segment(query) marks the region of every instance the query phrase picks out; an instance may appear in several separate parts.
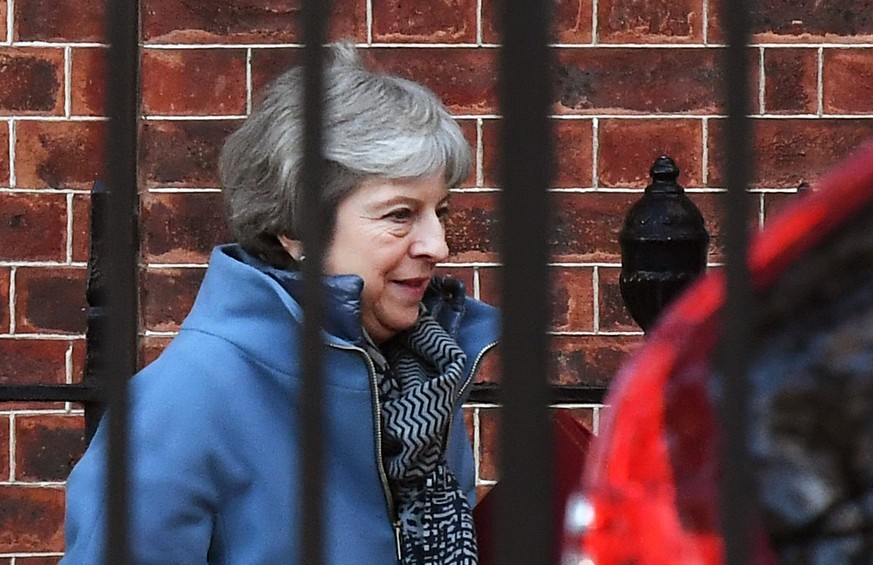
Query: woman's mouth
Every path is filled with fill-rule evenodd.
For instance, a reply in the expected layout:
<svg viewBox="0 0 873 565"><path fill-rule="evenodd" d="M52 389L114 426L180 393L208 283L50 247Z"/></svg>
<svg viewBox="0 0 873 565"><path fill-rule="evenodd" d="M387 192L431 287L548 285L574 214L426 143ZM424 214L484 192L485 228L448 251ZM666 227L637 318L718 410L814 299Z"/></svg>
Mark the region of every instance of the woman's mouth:
<svg viewBox="0 0 873 565"><path fill-rule="evenodd" d="M426 290L430 280L430 277L415 277L417 278L397 279L392 281L401 291L413 297L417 300L420 300Z"/></svg>

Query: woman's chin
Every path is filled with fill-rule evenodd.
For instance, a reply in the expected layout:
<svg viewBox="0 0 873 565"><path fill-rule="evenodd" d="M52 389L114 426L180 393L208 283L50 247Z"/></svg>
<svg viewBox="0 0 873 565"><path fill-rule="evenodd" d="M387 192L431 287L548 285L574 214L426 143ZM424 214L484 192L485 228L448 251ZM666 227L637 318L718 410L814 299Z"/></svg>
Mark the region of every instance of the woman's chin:
<svg viewBox="0 0 873 565"><path fill-rule="evenodd" d="M365 323L364 326L370 337L377 343L381 343L388 340L396 335L413 327L418 320L419 314L417 306L415 309L409 309L409 312L404 312L388 317L382 319L377 322Z"/></svg>

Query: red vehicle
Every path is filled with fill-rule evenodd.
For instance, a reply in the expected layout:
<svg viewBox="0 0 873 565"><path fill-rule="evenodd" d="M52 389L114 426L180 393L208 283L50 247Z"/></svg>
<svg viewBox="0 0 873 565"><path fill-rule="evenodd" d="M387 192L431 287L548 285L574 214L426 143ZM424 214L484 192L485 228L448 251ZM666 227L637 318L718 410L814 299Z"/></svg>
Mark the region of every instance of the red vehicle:
<svg viewBox="0 0 873 565"><path fill-rule="evenodd" d="M580 486L568 503L562 561L564 565L674 564L722 564L724 545L719 523L718 493L719 477L718 422L712 397L714 349L719 338L718 320L725 300L725 284L722 273L710 273L697 282L669 308L637 354L619 372L608 395L599 437L593 441ZM840 305L851 296L873 296L873 286L859 274L868 273L873 255L873 201L873 145L869 145L820 179L811 193L787 206L752 242L749 252L749 267L754 293L765 301L763 308L775 311L798 276L827 270L844 290L831 293ZM792 517L815 509L813 500L784 511L795 491L771 481L767 464L755 468L758 488L767 495L749 521L754 537L751 563L758 565L794 562L799 550L791 547L792 536L808 545L814 536L814 526L826 527L828 515L813 515L793 533L788 529ZM791 378L801 379L804 372L767 371L765 347L755 377L792 387ZM804 300L818 309L815 296L828 297L827 292L812 287L835 283L823 278L805 283ZM825 437L816 443L807 437L797 444L811 446L808 459L834 453ZM870 562L868 553L855 554L851 560L795 561L815 563ZM776 323L758 332L763 343L782 331ZM872 440L868 406L857 415L864 423L867 442ZM825 342L850 347L854 330ZM858 530L863 546L871 527L870 517ZM828 424L809 420L810 429L826 434ZM857 369L870 385L873 363ZM807 353L814 348L811 340L794 337ZM768 398L762 388L752 390L763 403ZM758 438L775 432L752 427ZM858 496L873 497L869 484ZM796 363L806 353L796 353L787 363ZM797 419L809 419L801 405ZM806 461L802 452L793 461ZM839 331L839 323L829 330Z"/></svg>

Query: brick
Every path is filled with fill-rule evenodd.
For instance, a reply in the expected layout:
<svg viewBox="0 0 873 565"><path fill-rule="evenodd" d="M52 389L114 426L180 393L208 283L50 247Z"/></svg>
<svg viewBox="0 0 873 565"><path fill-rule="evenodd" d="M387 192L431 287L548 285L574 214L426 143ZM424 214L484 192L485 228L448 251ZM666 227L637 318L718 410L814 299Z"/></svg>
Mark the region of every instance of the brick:
<svg viewBox="0 0 873 565"><path fill-rule="evenodd" d="M499 426L500 408L481 408L479 411L480 439L479 450L479 469L478 480L494 481L498 479L499 451Z"/></svg>
<svg viewBox="0 0 873 565"><path fill-rule="evenodd" d="M7 0L0 0L0 37L7 38L7 24L8 4Z"/></svg>
<svg viewBox="0 0 873 565"><path fill-rule="evenodd" d="M754 176L750 184L754 187L795 188L803 181L813 183L829 168L836 165L873 134L873 120L860 118L851 120L831 119L760 119L754 121L754 138L752 142L752 150L756 160ZM709 136L709 186L723 186L722 170L725 158L721 131L723 120L711 120Z"/></svg>
<svg viewBox="0 0 873 565"><path fill-rule="evenodd" d="M241 115L246 113L246 51L242 49L223 49L145 50L142 57L142 102L144 114L173 115Z"/></svg>
<svg viewBox="0 0 873 565"><path fill-rule="evenodd" d="M205 273L205 269L195 268L183 269L147 269L143 274L141 282L141 296L143 323L144 328L149 331L178 331L180 325L190 310Z"/></svg>
<svg viewBox="0 0 873 565"><path fill-rule="evenodd" d="M593 122L587 119L579 120L558 120L554 121L556 171L552 186L560 188L588 187L593 185L592 173L593 169Z"/></svg>
<svg viewBox="0 0 873 565"><path fill-rule="evenodd" d="M661 0L657 1L625 0L601 0L598 4L598 40L602 43L701 43L703 39L703 0Z"/></svg>
<svg viewBox="0 0 873 565"><path fill-rule="evenodd" d="M286 43L302 41L301 1L297 0L272 0L268 2L257 0L143 0L141 9L143 37L146 42L155 43ZM353 0L338 0L333 2L329 22L329 37L333 40L345 38L355 41L366 41L366 3Z"/></svg>
<svg viewBox="0 0 873 565"><path fill-rule="evenodd" d="M0 115L61 115L63 111L63 81L64 55L62 49L42 48L0 48Z"/></svg>
<svg viewBox="0 0 873 565"><path fill-rule="evenodd" d="M26 333L63 333L80 334L85 332L87 309L85 297L86 269L73 267L25 268L17 269L16 280L16 331Z"/></svg>
<svg viewBox="0 0 873 565"><path fill-rule="evenodd" d="M84 381L86 363L87 349L87 340L79 338L71 341L72 348L71 361L71 383L80 383Z"/></svg>
<svg viewBox="0 0 873 565"><path fill-rule="evenodd" d="M16 150L16 185L25 188L44 188L89 189L98 178L105 177L103 169L105 122L84 122L62 121L49 122L35 121L26 121L17 123Z"/></svg>
<svg viewBox="0 0 873 565"><path fill-rule="evenodd" d="M6 481L10 480L10 449L9 416L0 416L0 481ZM4 410L7 407L3 406Z"/></svg>
<svg viewBox="0 0 873 565"><path fill-rule="evenodd" d="M572 44L586 44L592 42L592 27L593 9L591 0L553 0L552 4L551 35L552 39L551 43ZM486 43L501 43L500 11L502 8L500 0L482 0L482 14L483 38Z"/></svg>
<svg viewBox="0 0 873 565"><path fill-rule="evenodd" d="M497 213L495 209L497 202L497 193L460 193L453 195L451 203L452 211L448 218L446 232L447 240L453 261L488 261L497 259L497 247L498 243L496 229Z"/></svg>
<svg viewBox="0 0 873 565"><path fill-rule="evenodd" d="M640 49L615 47L592 49L559 49L553 89L555 111L561 113L674 113L707 114L717 112L719 89L722 79L722 70L720 66L721 49L692 49L658 48Z"/></svg>
<svg viewBox="0 0 873 565"><path fill-rule="evenodd" d="M10 318L9 303L10 293L11 271L8 267L0 267L0 333L6 333L10 331Z"/></svg>
<svg viewBox="0 0 873 565"><path fill-rule="evenodd" d="M599 186L608 187L643 188L651 182L650 169L655 160L662 155L668 155L675 161L681 172L678 182L683 185L699 186L703 184L702 169L703 157L702 153L703 133L702 121L695 119L648 119L602 119L599 126L598 161Z"/></svg>
<svg viewBox="0 0 873 565"><path fill-rule="evenodd" d="M28 0L14 2L15 34L15 41L98 42L104 40L104 25L107 2L103 0L80 2L73 0Z"/></svg>
<svg viewBox="0 0 873 565"><path fill-rule="evenodd" d="M66 258L66 200L64 194L26 194L0 193L0 260L9 261L60 261Z"/></svg>
<svg viewBox="0 0 873 565"><path fill-rule="evenodd" d="M555 384L566 385L607 386L623 363L642 343L642 336L554 336L551 340L555 366Z"/></svg>
<svg viewBox="0 0 873 565"><path fill-rule="evenodd" d="M147 122L143 125L141 139L141 171L147 186L172 187L203 187L212 188L218 186L217 165L220 150L227 136L241 124L239 120L174 121Z"/></svg>
<svg viewBox="0 0 873 565"><path fill-rule="evenodd" d="M459 119L458 122L462 132L467 142L470 146L472 155L472 164L470 172L467 178L459 186L463 188L468 187L473 187L477 186L477 169L479 165L477 152L478 130L476 121L471 119Z"/></svg>
<svg viewBox="0 0 873 565"><path fill-rule="evenodd" d="M140 360L140 367L144 367L154 361L170 343L173 338L161 336L147 336L140 339L140 350L139 354Z"/></svg>
<svg viewBox="0 0 873 565"><path fill-rule="evenodd" d="M873 113L873 104L870 99L869 93L873 87L873 49L869 48L861 49L825 49L823 65L823 109L825 113L849 114L856 113Z"/></svg>
<svg viewBox="0 0 873 565"><path fill-rule="evenodd" d="M500 187L501 169L500 150L501 120L483 120L482 133L483 186L488 187Z"/></svg>
<svg viewBox="0 0 873 565"><path fill-rule="evenodd" d="M838 42L868 42L873 36L873 5L867 0L837 0L829 2L814 2L810 0L788 3L781 0L766 0L750 5L749 21L751 30L754 35L754 41L764 43L787 42L813 42L817 41ZM709 10L709 42L723 41L720 18L721 2L713 0Z"/></svg>
<svg viewBox="0 0 873 565"><path fill-rule="evenodd" d="M106 86L108 49L100 47L76 47L71 49L71 113L75 116L104 116L109 114L106 105Z"/></svg>
<svg viewBox="0 0 873 565"><path fill-rule="evenodd" d="M556 193L550 195L553 213L552 226L548 239L553 261L617 261L620 254L617 239L628 209L640 195L626 193L589 192L585 193ZM499 260L497 193L466 193L456 195L453 202L454 209L447 226L447 239L455 261L491 262Z"/></svg>
<svg viewBox="0 0 873 565"><path fill-rule="evenodd" d="M592 187L593 133L593 125L591 119L571 120L552 120L551 125L554 137L556 170L551 185L558 188ZM485 186L495 187L500 185L500 160L499 156L500 144L499 138L500 120L484 120L483 125L483 181Z"/></svg>
<svg viewBox="0 0 873 565"><path fill-rule="evenodd" d="M82 416L56 415L20 416L16 416L16 480L23 482L64 481L75 464L80 458L86 446L84 431L84 420Z"/></svg>
<svg viewBox="0 0 873 565"><path fill-rule="evenodd" d="M549 327L550 331L592 331L594 318L592 302L593 296L593 273L591 267L551 267L550 272L550 300L552 311ZM483 301L496 306L500 306L501 271L500 267L482 267L478 270L480 274L480 294Z"/></svg>
<svg viewBox="0 0 873 565"><path fill-rule="evenodd" d="M9 149L9 134L8 123L4 121L0 121L0 185L5 187L10 185L10 172Z"/></svg>
<svg viewBox="0 0 873 565"><path fill-rule="evenodd" d="M642 331L630 315L621 296L619 283L621 268L617 267L598 267L599 330L604 331L617 332Z"/></svg>
<svg viewBox="0 0 873 565"><path fill-rule="evenodd" d="M65 366L65 358L68 345L67 341L30 339L22 340L0 338L0 384L55 384L65 382L66 371Z"/></svg>
<svg viewBox="0 0 873 565"><path fill-rule="evenodd" d="M404 48L373 48L362 53L364 59L372 61L371 68L406 78L422 84L431 89L454 114L465 114L494 113L497 109L496 66L497 51L493 49L457 48L424 49Z"/></svg>
<svg viewBox="0 0 873 565"><path fill-rule="evenodd" d="M764 109L765 113L813 113L817 112L818 98L817 86L818 80L818 57L816 49L777 48L764 49L764 70L765 74Z"/></svg>
<svg viewBox="0 0 873 565"><path fill-rule="evenodd" d="M589 267L572 268L568 267L556 267L551 270L552 281L551 286L552 320L550 326L551 331L592 331L594 326L593 293L593 270Z"/></svg>
<svg viewBox="0 0 873 565"><path fill-rule="evenodd" d="M19 557L16 558L16 565L57 565L61 557L60 554L56 556L41 556Z"/></svg>
<svg viewBox="0 0 873 565"><path fill-rule="evenodd" d="M229 240L223 214L221 195L217 193L152 193L144 195L142 224L143 230L143 249L144 257L148 262L179 263L206 263L212 249L215 245Z"/></svg>
<svg viewBox="0 0 873 565"><path fill-rule="evenodd" d="M477 2L473 0L442 0L438 2L405 2L398 0L388 0L372 3L372 15L373 40L377 42L396 43L408 42L427 43L471 43L476 41L477 23Z"/></svg>
<svg viewBox="0 0 873 565"><path fill-rule="evenodd" d="M74 194L73 198L72 215L72 260L79 262L88 262L90 255L91 206L90 203L91 199L90 194Z"/></svg>
<svg viewBox="0 0 873 565"><path fill-rule="evenodd" d="M254 48L251 54L251 70L252 96L253 102L257 103L262 97L264 87L279 75L293 67L303 64L302 49L296 48L278 48L260 49Z"/></svg>
<svg viewBox="0 0 873 565"><path fill-rule="evenodd" d="M4 485L0 487L0 552L8 553L19 552L31 552L62 551L64 544L64 490L56 488L44 488Z"/></svg>
<svg viewBox="0 0 873 565"><path fill-rule="evenodd" d="M619 193L568 193L554 195L553 204L555 212L549 243L554 261L613 261L619 257L618 234L623 224L624 218L633 200L633 194Z"/></svg>

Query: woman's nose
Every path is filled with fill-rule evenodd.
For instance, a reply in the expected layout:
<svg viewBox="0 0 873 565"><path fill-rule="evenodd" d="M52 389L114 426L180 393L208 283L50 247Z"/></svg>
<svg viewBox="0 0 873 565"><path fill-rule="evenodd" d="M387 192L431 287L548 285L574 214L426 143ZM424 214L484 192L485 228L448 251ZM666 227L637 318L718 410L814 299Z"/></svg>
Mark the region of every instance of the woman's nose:
<svg viewBox="0 0 873 565"><path fill-rule="evenodd" d="M417 236L411 247L410 251L413 256L422 257L426 257L435 262L440 262L447 258L449 254L449 250L445 237L445 228L440 218L435 215L433 218L419 225L417 232Z"/></svg>

